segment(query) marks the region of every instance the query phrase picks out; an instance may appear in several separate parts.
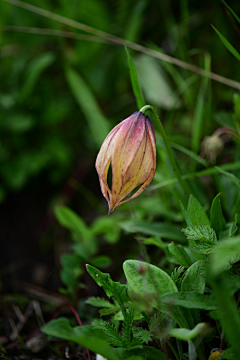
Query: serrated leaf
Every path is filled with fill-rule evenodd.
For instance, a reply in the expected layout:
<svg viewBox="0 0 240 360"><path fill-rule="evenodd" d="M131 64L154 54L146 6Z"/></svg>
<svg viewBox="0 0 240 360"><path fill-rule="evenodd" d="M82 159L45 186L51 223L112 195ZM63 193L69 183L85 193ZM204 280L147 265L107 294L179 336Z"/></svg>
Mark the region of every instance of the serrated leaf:
<svg viewBox="0 0 240 360"><path fill-rule="evenodd" d="M187 213L193 225L210 225L209 219L208 218L202 206L197 199L190 195L188 204Z"/></svg>
<svg viewBox="0 0 240 360"><path fill-rule="evenodd" d="M182 328L178 328L170 329L168 334L178 339L186 341L191 340L198 336L199 335L205 336L208 331L207 332L208 327L206 323L199 323L191 330Z"/></svg>
<svg viewBox="0 0 240 360"><path fill-rule="evenodd" d="M172 281L173 280L176 284L177 280L178 282L179 280L180 275L182 278L184 270L185 269L184 266L178 266L180 267L176 267L171 274Z"/></svg>
<svg viewBox="0 0 240 360"><path fill-rule="evenodd" d="M210 243L211 242L200 241L196 241L195 246L194 244L191 248L192 250L201 254L207 255L210 254L214 247L214 244Z"/></svg>
<svg viewBox="0 0 240 360"><path fill-rule="evenodd" d="M126 311L123 323L123 329L124 347L125 347L129 349L130 347L132 331L132 326L134 315L134 307L132 306L127 309L126 310Z"/></svg>
<svg viewBox="0 0 240 360"><path fill-rule="evenodd" d="M139 338L142 342L143 343L147 343L152 340L152 336L150 332L146 329L144 329L140 327L141 328L137 327L139 328L133 328L133 336Z"/></svg>
<svg viewBox="0 0 240 360"><path fill-rule="evenodd" d="M110 297L113 295L112 289L112 285L110 275L107 273L103 273L99 270L92 266L87 264L86 267L86 268L88 272L98 285L103 288L106 293L107 296Z"/></svg>
<svg viewBox="0 0 240 360"><path fill-rule="evenodd" d="M103 322L101 325L101 327L104 332L109 343L114 346L121 347L125 347L123 338L119 335L115 326L114 325L107 322Z"/></svg>
<svg viewBox="0 0 240 360"><path fill-rule="evenodd" d="M168 246L169 251L178 261L181 265L187 268L190 266L191 266L192 262L189 256L183 246L179 245L177 245L174 243L170 243Z"/></svg>
<svg viewBox="0 0 240 360"><path fill-rule="evenodd" d="M182 230L185 234L187 237L187 239L194 240L199 240L204 239L202 240L212 243L210 244L215 244L217 243L217 239L215 231L208 225L197 225L199 226L194 226L183 229Z"/></svg>
<svg viewBox="0 0 240 360"><path fill-rule="evenodd" d="M191 265L184 275L181 286L181 291L185 292L194 291L198 292L202 294L204 293L206 278L206 266L204 261L203 260L199 260L197 261Z"/></svg>
<svg viewBox="0 0 240 360"><path fill-rule="evenodd" d="M211 228L213 228L215 230L217 237L219 237L219 233L224 230L226 226L226 222L223 216L222 211L220 199L221 193L219 193L214 199L211 206L210 214L210 218Z"/></svg>

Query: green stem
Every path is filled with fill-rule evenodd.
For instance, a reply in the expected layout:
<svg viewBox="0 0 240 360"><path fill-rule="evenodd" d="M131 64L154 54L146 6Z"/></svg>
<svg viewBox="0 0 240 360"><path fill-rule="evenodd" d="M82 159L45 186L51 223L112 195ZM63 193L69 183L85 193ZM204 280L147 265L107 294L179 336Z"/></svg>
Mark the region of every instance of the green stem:
<svg viewBox="0 0 240 360"><path fill-rule="evenodd" d="M179 357L177 352L175 348L171 342L172 341L167 341L167 343L174 355L176 359L176 360L180 360L180 357Z"/></svg>
<svg viewBox="0 0 240 360"><path fill-rule="evenodd" d="M165 131L163 127L162 123L153 107L150 105L146 105L139 111L143 113L147 111L151 111L153 117L158 127L158 129L161 135L166 148L167 153L174 172L182 188L185 195L189 195L192 193L191 192L187 184L183 179L179 169L175 161L173 153L168 139Z"/></svg>

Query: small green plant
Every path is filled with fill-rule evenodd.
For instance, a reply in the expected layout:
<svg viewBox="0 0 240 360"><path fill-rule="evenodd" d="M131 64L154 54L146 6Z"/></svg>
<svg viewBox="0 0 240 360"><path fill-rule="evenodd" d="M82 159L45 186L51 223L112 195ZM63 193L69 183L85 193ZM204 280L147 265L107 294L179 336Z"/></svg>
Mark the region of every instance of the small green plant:
<svg viewBox="0 0 240 360"><path fill-rule="evenodd" d="M104 255L98 255L100 237L106 242L110 244L114 244L119 240L121 228L114 226L117 219L117 217L113 218L105 216L99 217L90 227L72 210L64 206L59 206L55 208L55 214L59 222L62 226L70 231L72 242L68 253L62 255L61 260L62 268L60 273L61 279L66 288L62 288L61 292L67 295L69 295L72 300L76 299L77 289L85 285L80 281L81 277L84 272L84 264L88 262L101 268L105 268L110 266L112 262L111 257Z"/></svg>

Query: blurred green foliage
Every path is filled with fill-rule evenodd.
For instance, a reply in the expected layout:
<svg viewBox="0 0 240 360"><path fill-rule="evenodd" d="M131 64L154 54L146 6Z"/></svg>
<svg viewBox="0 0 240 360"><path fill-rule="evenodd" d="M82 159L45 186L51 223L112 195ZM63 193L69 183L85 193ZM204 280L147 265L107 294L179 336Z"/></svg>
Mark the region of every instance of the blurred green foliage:
<svg viewBox="0 0 240 360"><path fill-rule="evenodd" d="M87 41L83 31L76 30L66 25L6 2L2 1L0 5L0 22L3 27L1 32L0 103L1 110L0 115L0 199L3 200L8 191L18 191L25 187L33 177L43 173L49 183L60 184L68 177L82 158L89 156L92 162L102 140L113 125L136 109L135 101L132 93L127 66L127 59L123 47L105 43L106 39L92 38ZM64 0L57 2L47 0L41 1L34 0L31 4L128 40L143 44L162 53L167 53L182 60L219 73L224 76L238 80L238 61L228 53L209 24L213 24L235 46L238 42L237 19L232 15L224 4L217 3L208 8L208 2L204 1L199 4L191 1L169 2L165 0L149 2L143 0L130 2L122 0L115 3L99 0L69 2ZM171 139L199 154L203 137L211 134L221 120L221 126L228 126L228 120L231 116L233 89L172 65L158 60L145 54L130 52L135 63L146 100L157 108L165 124L166 131ZM62 31L60 36L37 34L37 30L32 34L23 29L7 29L3 26L23 26L31 28L42 28ZM73 32L84 39L68 38L66 32ZM197 164L187 158L188 165L194 170ZM215 112L226 111L220 121ZM234 11L238 14L239 4L234 4Z"/></svg>

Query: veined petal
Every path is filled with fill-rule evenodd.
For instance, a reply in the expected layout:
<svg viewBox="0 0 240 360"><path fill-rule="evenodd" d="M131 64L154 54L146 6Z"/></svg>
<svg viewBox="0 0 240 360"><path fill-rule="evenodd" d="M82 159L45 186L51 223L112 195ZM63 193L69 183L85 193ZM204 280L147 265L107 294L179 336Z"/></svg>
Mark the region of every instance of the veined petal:
<svg viewBox="0 0 240 360"><path fill-rule="evenodd" d="M146 140L146 133L145 118L143 114L139 113L136 113L129 117L124 125L118 132L116 135L116 142L113 150L112 157L112 189L113 193L114 201L118 198L123 186L126 181L125 176L128 170L132 163L136 163L136 169L140 158L141 162L141 153L144 146L143 144Z"/></svg>
<svg viewBox="0 0 240 360"><path fill-rule="evenodd" d="M104 141L96 160L96 169L98 173L100 182L101 190L109 205L109 214L118 206L123 203L127 202L136 197L150 184L155 173L156 167L156 145L154 133L150 120L147 116L140 112L136 112L116 126L109 134ZM112 167L112 186L110 188L107 182L108 172L111 163ZM141 186L129 199L124 200L134 189L141 185Z"/></svg>

